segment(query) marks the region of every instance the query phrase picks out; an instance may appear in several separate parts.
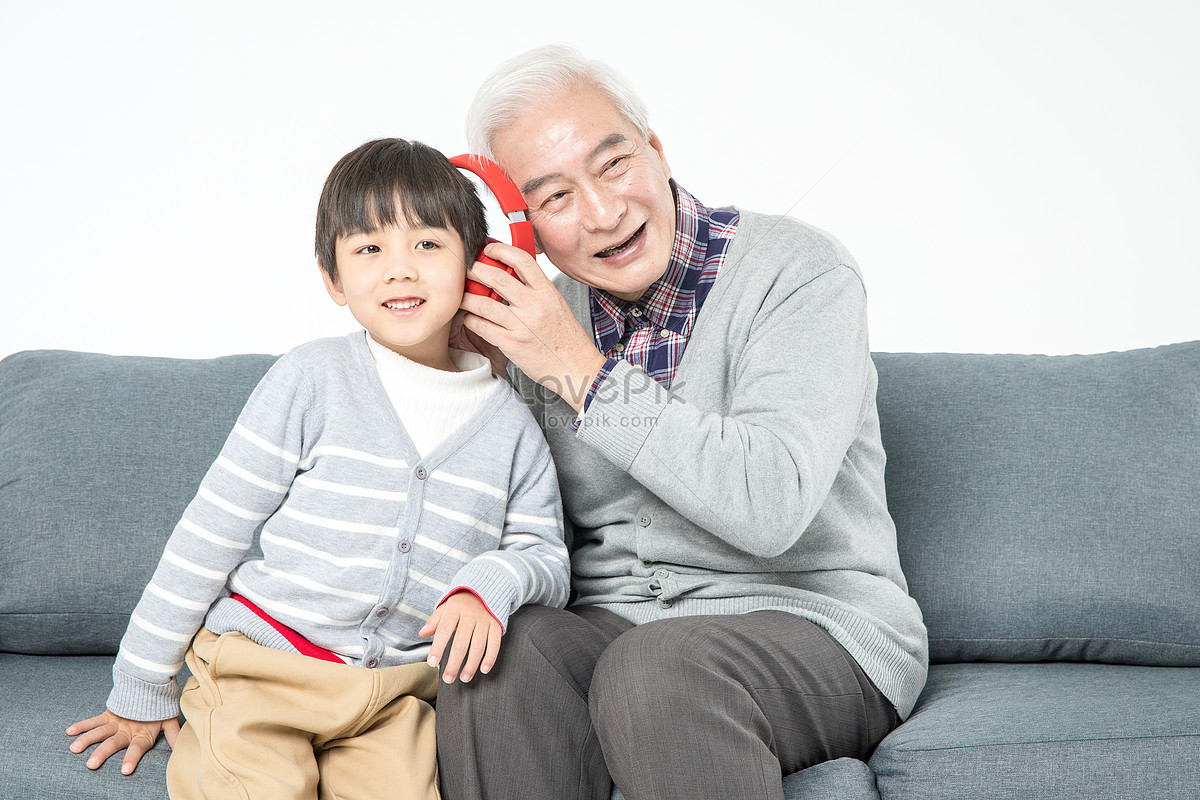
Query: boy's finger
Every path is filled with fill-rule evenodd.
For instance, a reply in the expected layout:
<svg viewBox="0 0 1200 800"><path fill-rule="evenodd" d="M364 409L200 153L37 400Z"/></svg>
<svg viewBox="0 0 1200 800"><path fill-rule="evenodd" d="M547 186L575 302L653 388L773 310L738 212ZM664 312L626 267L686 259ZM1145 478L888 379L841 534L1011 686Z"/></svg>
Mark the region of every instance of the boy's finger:
<svg viewBox="0 0 1200 800"><path fill-rule="evenodd" d="M448 614L442 606L434 612L438 617L429 655L427 662L432 666L437 666L441 660L448 641L453 635L457 620L455 615Z"/></svg>
<svg viewBox="0 0 1200 800"><path fill-rule="evenodd" d="M85 731L74 740L70 746L70 750L75 753L81 753L93 744L103 741L116 733L115 727L106 724L97 726Z"/></svg>
<svg viewBox="0 0 1200 800"><path fill-rule="evenodd" d="M83 734L110 723L111 721L106 714L101 714L87 719L76 722L67 728L66 733L72 736Z"/></svg>
<svg viewBox="0 0 1200 800"><path fill-rule="evenodd" d="M460 674L461 680L465 683L470 681L475 675L486 652L488 637L488 625L477 625L472 633L469 651Z"/></svg>
<svg viewBox="0 0 1200 800"><path fill-rule="evenodd" d="M428 636L436 630L438 623L444 611L444 607L440 606L434 610L418 633L422 637Z"/></svg>
<svg viewBox="0 0 1200 800"><path fill-rule="evenodd" d="M498 625L489 626L489 631L486 651L480 665L480 671L484 674L489 673L494 666L497 659L503 634Z"/></svg>
<svg viewBox="0 0 1200 800"><path fill-rule="evenodd" d="M135 737L129 744L126 750L126 754L123 761L121 770L123 775L129 775L135 770L142 757L149 748L141 737Z"/></svg>
<svg viewBox="0 0 1200 800"><path fill-rule="evenodd" d="M169 747L173 750L175 746L176 739L181 729L180 723L176 717L163 722L163 732Z"/></svg>
<svg viewBox="0 0 1200 800"><path fill-rule="evenodd" d="M98 769L109 757L123 749L127 746L127 738L122 735L114 735L102 741L85 763L89 769Z"/></svg>
<svg viewBox="0 0 1200 800"><path fill-rule="evenodd" d="M463 662L469 651L472 639L474 624L467 618L460 618L450 650L446 660L446 665L443 675L443 680L447 683L453 683L457 676L459 667Z"/></svg>

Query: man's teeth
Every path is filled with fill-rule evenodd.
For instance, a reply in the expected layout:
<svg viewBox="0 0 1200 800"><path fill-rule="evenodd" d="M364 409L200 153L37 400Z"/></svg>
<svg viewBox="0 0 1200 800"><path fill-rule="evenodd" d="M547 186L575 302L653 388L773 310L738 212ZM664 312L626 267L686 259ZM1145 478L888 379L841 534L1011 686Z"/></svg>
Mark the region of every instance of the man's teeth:
<svg viewBox="0 0 1200 800"><path fill-rule="evenodd" d="M596 257L605 258L620 252L628 248L634 239L639 235L643 227L639 227L639 229L624 242L615 246L601 251L596 254Z"/></svg>
<svg viewBox="0 0 1200 800"><path fill-rule="evenodd" d="M423 303L425 301L418 299L403 301L389 301L384 304L388 309L400 310L411 309Z"/></svg>

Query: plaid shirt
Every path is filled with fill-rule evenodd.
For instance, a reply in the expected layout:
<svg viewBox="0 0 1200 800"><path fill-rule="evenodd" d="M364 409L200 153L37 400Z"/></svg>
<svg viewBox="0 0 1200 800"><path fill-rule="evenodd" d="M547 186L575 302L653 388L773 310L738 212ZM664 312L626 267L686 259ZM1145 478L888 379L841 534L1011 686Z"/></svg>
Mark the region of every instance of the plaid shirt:
<svg viewBox="0 0 1200 800"><path fill-rule="evenodd" d="M671 260L665 273L637 301L625 301L597 288L590 291L590 303L594 340L607 361L594 380L584 404L585 413L594 395L620 359L625 360L642 370L665 388L670 388L697 316L715 280L736 231L738 212L707 208L672 180L677 209L677 227Z"/></svg>

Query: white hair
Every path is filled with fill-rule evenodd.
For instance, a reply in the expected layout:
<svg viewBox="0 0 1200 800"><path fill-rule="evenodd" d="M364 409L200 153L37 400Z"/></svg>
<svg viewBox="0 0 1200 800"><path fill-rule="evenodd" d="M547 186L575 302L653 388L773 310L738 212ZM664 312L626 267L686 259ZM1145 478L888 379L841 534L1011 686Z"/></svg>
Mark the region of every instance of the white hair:
<svg viewBox="0 0 1200 800"><path fill-rule="evenodd" d="M582 86L594 86L606 94L620 113L625 116L648 141L650 135L647 107L626 78L604 62L587 58L575 48L565 45L547 45L526 51L501 64L479 88L468 111L465 126L468 145L471 152L493 159L492 145L497 133L516 120L521 113L539 101Z"/></svg>

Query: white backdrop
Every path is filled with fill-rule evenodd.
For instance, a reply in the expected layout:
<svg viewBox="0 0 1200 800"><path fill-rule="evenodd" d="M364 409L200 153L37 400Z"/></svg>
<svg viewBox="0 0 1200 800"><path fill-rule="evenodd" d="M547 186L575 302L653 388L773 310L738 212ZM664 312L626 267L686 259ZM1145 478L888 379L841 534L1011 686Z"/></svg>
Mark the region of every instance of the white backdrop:
<svg viewBox="0 0 1200 800"><path fill-rule="evenodd" d="M451 155L464 149L461 121L478 82L502 59L539 43L567 41L625 71L644 95L676 178L705 202L794 215L836 234L858 258L869 287L873 349L1065 353L1124 349L1200 338L1200 47L1200 4L1192 0L1126 2L767 2L669 4L684 13L641 4L496 3L306 2L111 0L106 3L0 0L0 271L0 353L51 347L129 354L203 357L239 352L281 352L302 341L352 330L353 320L322 291L312 254L313 217L321 183L335 159L367 139L388 135L420 139Z"/></svg>

